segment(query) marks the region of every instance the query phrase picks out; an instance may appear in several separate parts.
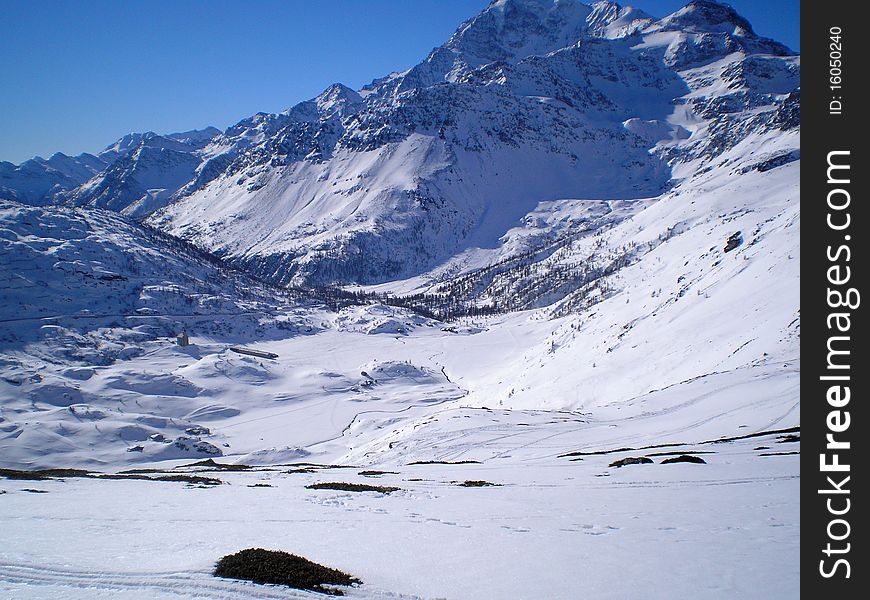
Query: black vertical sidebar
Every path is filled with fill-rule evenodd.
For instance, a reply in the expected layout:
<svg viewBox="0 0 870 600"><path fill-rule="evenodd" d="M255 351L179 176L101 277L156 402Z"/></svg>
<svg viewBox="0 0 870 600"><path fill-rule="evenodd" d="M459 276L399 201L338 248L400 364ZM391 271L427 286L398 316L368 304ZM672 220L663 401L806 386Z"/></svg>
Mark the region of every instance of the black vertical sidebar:
<svg viewBox="0 0 870 600"><path fill-rule="evenodd" d="M863 49L870 43L870 36L851 6L841 2L804 2L801 8L801 189L802 211L801 252L802 357L801 370L801 592L804 598L832 598L844 600L867 596L868 582L866 515L868 483L862 460L870 460L867 449L870 432L866 407L870 366L867 357L868 334L865 302L870 304L870 290L866 290L867 250L870 238L870 215L865 182L870 172L866 148L862 143L870 102L862 96L867 58Z"/></svg>

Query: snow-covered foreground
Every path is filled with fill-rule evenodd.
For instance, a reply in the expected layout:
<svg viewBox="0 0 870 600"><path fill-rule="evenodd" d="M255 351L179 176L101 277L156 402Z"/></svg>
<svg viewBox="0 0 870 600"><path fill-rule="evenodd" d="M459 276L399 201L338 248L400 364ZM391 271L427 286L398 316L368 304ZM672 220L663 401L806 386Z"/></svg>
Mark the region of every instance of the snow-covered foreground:
<svg viewBox="0 0 870 600"><path fill-rule="evenodd" d="M206 490L172 482L72 479L44 482L4 481L0 527L0 590L14 598L172 598L297 598L317 595L216 580L207 575L219 556L254 546L288 550L351 572L367 583L349 596L364 598L420 597L473 598L786 598L798 595L798 443L781 430L797 422L790 409L797 386L797 372L756 369L710 377L642 398L628 406L641 417L599 420L577 413L433 408L398 435L406 451L376 466L388 474L362 477L365 453L357 451L355 464L295 473L298 467L276 466L245 472L207 472L226 483ZM705 443L711 415L739 424L735 436L758 432L761 424L781 431L722 443ZM402 488L390 494L305 489L305 485L328 481L365 482ZM695 451L707 464L661 464L662 459ZM656 443L674 446L561 457L572 451L596 452ZM613 461L630 456L650 456L655 463L608 467ZM481 463L411 465L410 457ZM460 487L465 480L485 480L499 487ZM760 414L750 408L755 395L768 409Z"/></svg>
<svg viewBox="0 0 870 600"><path fill-rule="evenodd" d="M174 388L134 390L132 373L171 373L188 381L213 411L198 409L201 425L213 427L206 439L223 453L216 461L260 466L245 472L178 467L204 456L161 441L99 438L100 419L80 419L84 426L62 442L81 447L66 453L66 464L31 462L43 466L82 466L115 473L123 462L221 478L223 485L203 489L175 482L74 478L46 481L2 481L0 521L0 591L13 598L306 598L317 594L214 579L209 573L217 558L249 546L286 550L354 574L366 583L348 596L362 598L789 598L798 594L799 484L797 426L798 368L781 364L747 366L712 374L590 411L510 410L484 405L485 394L464 383L477 379L554 327L519 314L479 331L468 329L455 332L409 322L410 335L372 334L337 329L253 346L280 355L275 361L239 355L197 336L186 350L160 342L140 357L98 369L82 389L125 407L149 399L162 407L139 407L166 415L174 402L188 412L195 398L169 394ZM391 494L306 489L307 484L338 481L401 487ZM371 326L372 308L353 310L358 319L338 318L343 328ZM684 453L702 457L707 464L661 462ZM616 460L644 455L654 463L609 467ZM499 484L491 487L462 487L467 480ZM141 425L145 433L161 430L157 420ZM85 460L89 452L103 451L104 461ZM362 470L386 471L380 475L359 475ZM188 460L154 461L189 454ZM142 453L118 449L141 445Z"/></svg>

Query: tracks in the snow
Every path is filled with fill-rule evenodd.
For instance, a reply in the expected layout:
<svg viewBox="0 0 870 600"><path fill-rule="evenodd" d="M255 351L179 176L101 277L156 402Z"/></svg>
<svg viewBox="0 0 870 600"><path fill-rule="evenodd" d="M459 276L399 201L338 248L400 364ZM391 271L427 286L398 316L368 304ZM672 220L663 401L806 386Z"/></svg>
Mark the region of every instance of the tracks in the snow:
<svg viewBox="0 0 870 600"><path fill-rule="evenodd" d="M51 568L21 563L0 564L0 581L29 586L38 585L88 590L149 592L215 600L272 599L310 599L319 596L306 592L273 586L261 586L228 580L217 579L204 572L168 572L148 573L74 570L67 568Z"/></svg>
<svg viewBox="0 0 870 600"><path fill-rule="evenodd" d="M0 563L0 582L14 586L41 586L79 590L83 599L90 592L134 592L165 596L211 600L313 600L324 598L322 594L273 585L261 585L227 579L216 578L204 571L131 572L98 570L81 570L64 567L48 567L25 563ZM375 590L354 589L348 589L346 597L364 600L421 600L416 597Z"/></svg>

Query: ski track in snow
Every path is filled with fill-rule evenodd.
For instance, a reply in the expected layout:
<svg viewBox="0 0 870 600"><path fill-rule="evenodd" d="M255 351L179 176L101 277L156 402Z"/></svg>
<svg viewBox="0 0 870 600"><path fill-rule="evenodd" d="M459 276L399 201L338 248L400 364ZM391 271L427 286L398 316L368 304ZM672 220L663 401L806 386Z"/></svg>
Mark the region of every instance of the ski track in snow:
<svg viewBox="0 0 870 600"><path fill-rule="evenodd" d="M247 598L266 599L301 599L319 596L288 590L275 590L238 582L214 580L206 573L180 573L176 572L146 573L73 570L23 564L0 564L0 580L14 584L52 586L96 590L135 591L143 593L166 593L184 597L205 598L211 600L239 600Z"/></svg>
<svg viewBox="0 0 870 600"><path fill-rule="evenodd" d="M49 586L55 588L71 588L91 592L135 592L145 598L156 593L187 598L210 600L311 600L325 597L321 594L274 585L262 585L213 577L209 572L125 572L74 570L67 568L55 568L23 563L0 563L0 583L29 586ZM376 600L421 600L417 597L383 592L354 589L347 589L346 597Z"/></svg>

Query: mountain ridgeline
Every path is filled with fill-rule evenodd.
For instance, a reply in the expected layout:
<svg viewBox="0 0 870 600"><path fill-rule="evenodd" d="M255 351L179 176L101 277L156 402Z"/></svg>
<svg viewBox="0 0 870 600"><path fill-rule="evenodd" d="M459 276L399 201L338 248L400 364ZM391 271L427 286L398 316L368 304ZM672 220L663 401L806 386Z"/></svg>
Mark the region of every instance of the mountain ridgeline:
<svg viewBox="0 0 870 600"><path fill-rule="evenodd" d="M258 113L222 131L213 128L167 135L129 134L97 155L37 157L18 166L0 162L0 198L36 205L61 205L110 209L188 241L265 280L283 286L371 285L409 279L419 307L443 315L546 306L573 296L579 306L602 278L630 263L656 245L629 239L594 250L586 241L719 168L761 172L799 159L797 136L782 136L799 128L799 57L780 43L756 35L749 23L729 6L708 0L696 0L663 19L607 1L587 5L575 0L494 0L482 13L462 24L447 42L409 70L379 79L357 91L336 83L315 98L277 114ZM654 233L660 241L682 226L676 218Z"/></svg>

